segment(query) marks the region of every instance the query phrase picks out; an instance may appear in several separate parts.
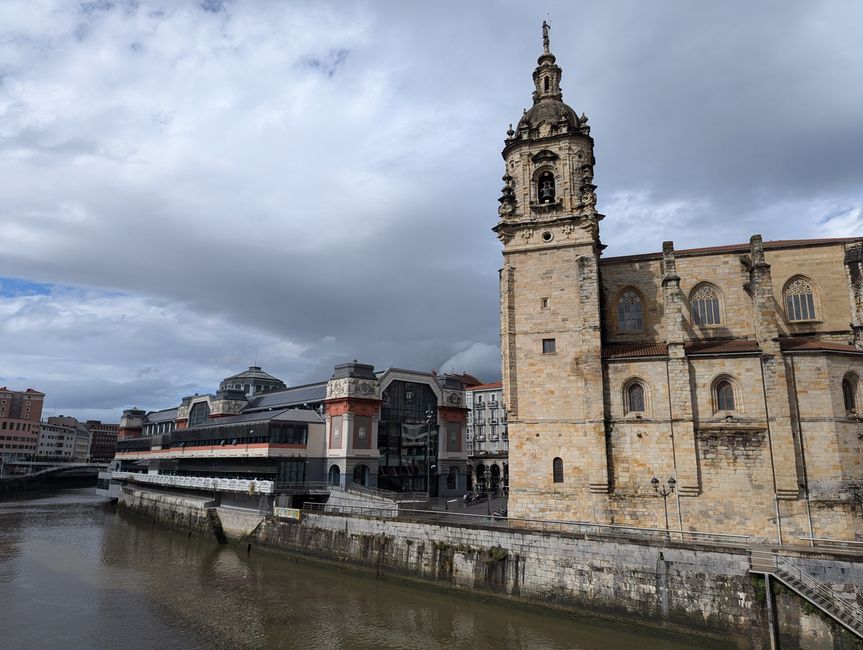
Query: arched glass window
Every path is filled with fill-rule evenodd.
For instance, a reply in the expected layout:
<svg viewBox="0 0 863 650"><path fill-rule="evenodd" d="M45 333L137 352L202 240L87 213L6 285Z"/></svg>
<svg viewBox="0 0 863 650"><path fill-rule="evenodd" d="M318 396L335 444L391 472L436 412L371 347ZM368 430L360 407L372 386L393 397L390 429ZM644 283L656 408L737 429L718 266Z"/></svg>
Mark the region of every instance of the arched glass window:
<svg viewBox="0 0 863 650"><path fill-rule="evenodd" d="M627 389L627 405L626 412L645 412L645 393L643 385L637 381L630 384Z"/></svg>
<svg viewBox="0 0 863 650"><path fill-rule="evenodd" d="M855 377L851 375L847 375L843 378L842 387L844 406L847 413L856 413L856 403L857 381Z"/></svg>
<svg viewBox="0 0 863 650"><path fill-rule="evenodd" d="M553 483L564 483L563 464L563 460L559 457L555 457L553 460Z"/></svg>
<svg viewBox="0 0 863 650"><path fill-rule="evenodd" d="M641 298L636 291L629 289L622 293L619 299L617 307L618 323L619 331L639 331L643 330L643 311Z"/></svg>
<svg viewBox="0 0 863 650"><path fill-rule="evenodd" d="M715 390L716 394L716 403L718 411L735 411L735 399L733 386L729 380L722 380L716 384Z"/></svg>
<svg viewBox="0 0 863 650"><path fill-rule="evenodd" d="M715 288L707 284L703 284L695 290L690 299L693 323L697 325L717 325L721 323L720 312L719 297Z"/></svg>
<svg viewBox="0 0 863 650"><path fill-rule="evenodd" d="M191 427L201 424L207 421L210 412L208 402L197 402L192 407L189 415L188 426Z"/></svg>
<svg viewBox="0 0 863 650"><path fill-rule="evenodd" d="M814 320L816 316L814 304L814 293L812 284L808 281L802 278L797 278L787 285L785 292L785 297L786 313L789 321L801 321Z"/></svg>

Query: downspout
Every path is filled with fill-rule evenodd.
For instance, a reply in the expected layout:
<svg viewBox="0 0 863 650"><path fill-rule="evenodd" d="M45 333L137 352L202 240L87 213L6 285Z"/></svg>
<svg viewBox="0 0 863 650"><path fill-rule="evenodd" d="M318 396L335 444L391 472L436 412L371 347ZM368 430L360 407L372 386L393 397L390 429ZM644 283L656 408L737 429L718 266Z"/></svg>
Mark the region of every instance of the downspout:
<svg viewBox="0 0 863 650"><path fill-rule="evenodd" d="M765 419L768 441L771 469L774 492L774 503L777 527L778 543L781 547L782 541L781 516L778 501L773 450L772 447L772 432L770 426L770 419L769 410L766 392L766 382L764 374L763 361L763 357L759 356L759 361L762 383L762 389L765 413Z"/></svg>
<svg viewBox="0 0 863 650"><path fill-rule="evenodd" d="M798 437L800 444L800 449L806 507L810 540L810 546L814 546L814 532L811 511L811 506L808 482L808 474L805 453L805 449L802 423L796 379L796 368L794 355L790 354L792 386L794 394L794 401L797 424Z"/></svg>
<svg viewBox="0 0 863 650"><path fill-rule="evenodd" d="M667 357L666 362L667 394L668 398L668 406L670 433L672 441L672 457L675 480L677 480L677 470L673 418L673 409L672 404L670 380L669 360ZM682 517L679 487L675 492L679 529L681 533L681 541L683 530Z"/></svg>

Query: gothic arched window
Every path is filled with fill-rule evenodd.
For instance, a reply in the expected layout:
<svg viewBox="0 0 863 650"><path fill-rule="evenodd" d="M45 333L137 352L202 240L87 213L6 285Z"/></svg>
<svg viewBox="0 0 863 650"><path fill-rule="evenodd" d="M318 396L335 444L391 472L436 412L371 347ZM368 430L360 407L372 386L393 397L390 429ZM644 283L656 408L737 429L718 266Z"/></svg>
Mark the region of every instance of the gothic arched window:
<svg viewBox="0 0 863 650"><path fill-rule="evenodd" d="M189 413L188 426L191 427L207 422L210 411L208 403L204 401L205 402L198 402L193 405Z"/></svg>
<svg viewBox="0 0 863 650"><path fill-rule="evenodd" d="M635 290L627 289L620 296L617 307L618 325L619 331L639 331L643 330L643 311L641 297Z"/></svg>
<svg viewBox="0 0 863 650"><path fill-rule="evenodd" d="M844 377L842 383L842 388L845 411L849 414L857 412L856 403L857 383L857 379L854 375L850 373Z"/></svg>
<svg viewBox="0 0 863 650"><path fill-rule="evenodd" d="M816 317L813 286L811 282L801 277L798 277L790 282L786 287L785 292L785 304L787 317L789 321L802 321L815 320Z"/></svg>
<svg viewBox="0 0 863 650"><path fill-rule="evenodd" d="M633 381L626 387L626 400L625 409L627 413L639 413L645 411L645 390L643 385L638 381Z"/></svg>
<svg viewBox="0 0 863 650"><path fill-rule="evenodd" d="M539 203L553 203L555 200L555 181L553 173L550 171L545 171L539 177L537 183L537 194Z"/></svg>
<svg viewBox="0 0 863 650"><path fill-rule="evenodd" d="M708 284L702 284L692 293L690 298L692 317L693 323L697 325L717 325L721 323L720 310L720 304L718 292L714 287Z"/></svg>
<svg viewBox="0 0 863 650"><path fill-rule="evenodd" d="M563 460L559 457L555 457L553 460L553 483L564 483L563 464Z"/></svg>
<svg viewBox="0 0 863 650"><path fill-rule="evenodd" d="M734 411L736 406L735 399L734 387L732 383L729 379L722 379L715 384L714 393L716 411Z"/></svg>

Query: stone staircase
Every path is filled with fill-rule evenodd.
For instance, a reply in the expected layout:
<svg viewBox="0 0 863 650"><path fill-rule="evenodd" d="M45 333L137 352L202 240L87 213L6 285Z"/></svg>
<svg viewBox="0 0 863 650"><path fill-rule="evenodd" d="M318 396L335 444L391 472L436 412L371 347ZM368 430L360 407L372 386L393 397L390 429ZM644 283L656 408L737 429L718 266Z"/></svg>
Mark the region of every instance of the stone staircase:
<svg viewBox="0 0 863 650"><path fill-rule="evenodd" d="M753 548L750 553L750 572L770 575L784 584L854 634L863 639L863 609L849 601L830 587L806 572L791 558L777 554L766 548Z"/></svg>

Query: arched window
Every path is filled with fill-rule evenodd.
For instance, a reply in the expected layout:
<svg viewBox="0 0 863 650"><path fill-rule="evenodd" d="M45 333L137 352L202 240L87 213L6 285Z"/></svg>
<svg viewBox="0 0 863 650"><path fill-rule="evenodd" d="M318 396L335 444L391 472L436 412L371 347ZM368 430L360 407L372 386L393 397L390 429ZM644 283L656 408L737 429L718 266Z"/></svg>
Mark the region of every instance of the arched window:
<svg viewBox="0 0 863 650"><path fill-rule="evenodd" d="M618 329L623 332L632 331L639 331L643 330L643 311L641 297L635 290L627 289L621 295L618 301L617 309L618 323Z"/></svg>
<svg viewBox="0 0 863 650"><path fill-rule="evenodd" d="M645 411L645 392L644 387L639 381L632 381L626 389L626 413L639 413Z"/></svg>
<svg viewBox="0 0 863 650"><path fill-rule="evenodd" d="M189 414L188 427L192 427L207 421L210 412L208 402L197 402L192 407Z"/></svg>
<svg viewBox="0 0 863 650"><path fill-rule="evenodd" d="M539 203L553 203L555 200L555 181L553 173L550 171L546 171L541 174L537 182L537 194Z"/></svg>
<svg viewBox="0 0 863 650"><path fill-rule="evenodd" d="M796 278L787 285L785 291L785 304L787 317L789 321L802 321L815 320L816 316L814 298L814 292L812 283L803 278Z"/></svg>
<svg viewBox="0 0 863 650"><path fill-rule="evenodd" d="M550 78L546 77L544 79L544 88L545 92L548 92L549 90L549 79Z"/></svg>
<svg viewBox="0 0 863 650"><path fill-rule="evenodd" d="M844 405L846 413L851 414L856 414L857 411L856 406L857 378L852 374L847 374L842 381L842 388Z"/></svg>
<svg viewBox="0 0 863 650"><path fill-rule="evenodd" d="M715 390L716 411L735 411L735 401L734 388L730 380L724 379L716 383Z"/></svg>
<svg viewBox="0 0 863 650"><path fill-rule="evenodd" d="M553 483L564 483L563 464L563 460L559 457L555 457L553 460Z"/></svg>
<svg viewBox="0 0 863 650"><path fill-rule="evenodd" d="M720 304L718 292L714 287L708 284L702 284L692 293L690 298L692 317L693 323L697 325L717 325L721 323L720 310Z"/></svg>

